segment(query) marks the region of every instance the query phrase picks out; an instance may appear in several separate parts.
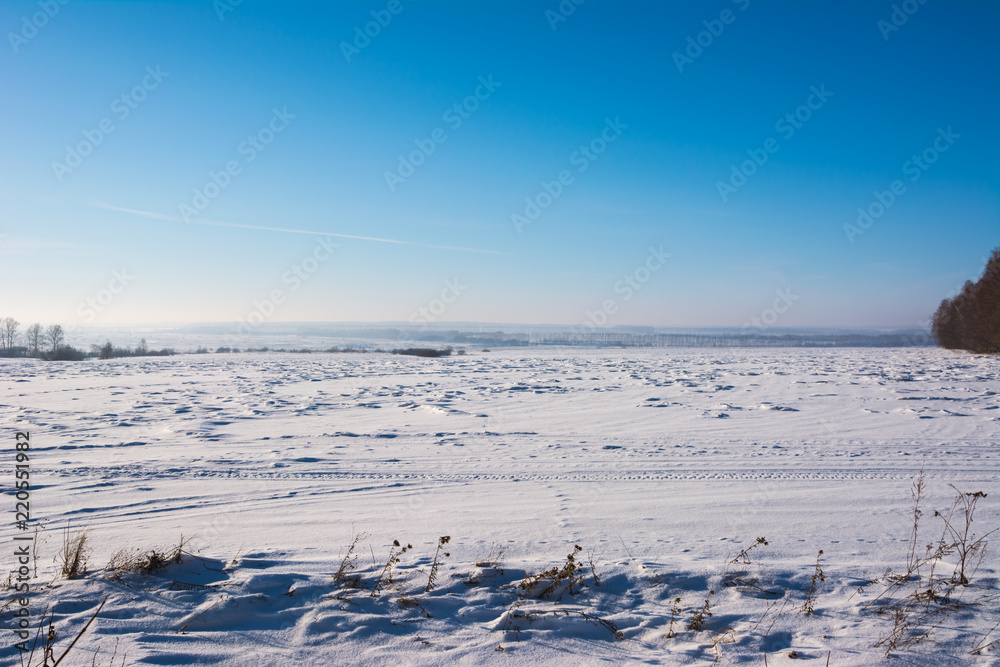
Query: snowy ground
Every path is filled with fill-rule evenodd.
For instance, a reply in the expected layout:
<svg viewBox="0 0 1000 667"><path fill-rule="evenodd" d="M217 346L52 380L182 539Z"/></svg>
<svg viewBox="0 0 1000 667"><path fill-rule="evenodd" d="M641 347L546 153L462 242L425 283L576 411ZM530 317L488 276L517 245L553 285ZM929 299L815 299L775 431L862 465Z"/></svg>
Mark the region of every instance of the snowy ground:
<svg viewBox="0 0 1000 667"><path fill-rule="evenodd" d="M905 568L912 520L911 485L927 471L920 544L936 541L954 491L985 491L973 527L979 535L1000 525L997 360L933 349L677 350L494 349L440 360L373 354L241 354L58 363L0 359L0 400L11 462L15 430L31 431L31 517L44 525L31 607L36 621L47 604L55 611L57 656L106 595L107 604L64 664L108 664L113 650L129 664L181 665L488 664L765 664L770 664L881 665L886 649L872 646L892 629L892 620L864 608L885 586L863 583ZM893 664L996 664L998 650L971 655L974 645L997 640L997 588L997 554L992 544L963 599L983 604L954 611L925 641L897 654ZM192 538L185 561L153 575L110 576L101 569L121 547L168 549L183 536ZM66 526L90 530L90 574L75 580L58 579L56 558ZM564 565L577 544L581 578L574 586L517 588L527 576ZM354 537L358 534L357 589L332 581ZM413 547L401 554L392 583L371 594L394 540ZM440 536L450 536L433 589L424 592ZM4 630L0 665L18 665L13 632ZM13 545L13 496L5 480L7 521L0 538ZM816 580L812 614L803 613L820 549L824 580ZM749 552L750 565L728 563L760 536L768 540ZM707 599L712 613L697 630L688 627ZM478 566L502 546L502 562ZM744 585L722 585L736 573ZM12 628L9 604L1 623Z"/></svg>

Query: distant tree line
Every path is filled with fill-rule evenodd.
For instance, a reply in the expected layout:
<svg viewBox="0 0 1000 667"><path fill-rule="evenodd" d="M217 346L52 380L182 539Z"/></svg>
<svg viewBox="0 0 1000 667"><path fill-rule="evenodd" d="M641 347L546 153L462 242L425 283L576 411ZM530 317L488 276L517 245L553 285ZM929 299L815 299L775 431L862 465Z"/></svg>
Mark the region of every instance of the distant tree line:
<svg viewBox="0 0 1000 667"><path fill-rule="evenodd" d="M636 333L611 330L584 330L575 332L491 332L487 334L465 334L451 340L458 342L496 347L566 346L603 347L710 347L714 348L803 347L903 347L933 345L929 335L922 332L876 333L819 334L707 333Z"/></svg>
<svg viewBox="0 0 1000 667"><path fill-rule="evenodd" d="M934 315L932 321L932 334L936 342L944 348L965 350L977 353L1000 354L1000 248L996 248L987 263L983 274L977 282L967 281L957 296L943 300Z"/></svg>
<svg viewBox="0 0 1000 667"><path fill-rule="evenodd" d="M108 359L126 357L167 356L171 356L175 354L174 350L170 348L164 348L158 351L149 349L145 338L141 338L139 344L134 348L127 347L123 348L114 346L109 340L103 345L92 345L90 356L95 356L100 359Z"/></svg>
<svg viewBox="0 0 1000 667"><path fill-rule="evenodd" d="M57 323L46 327L39 323L30 324L21 333L20 324L15 318L7 316L0 320L0 357L38 358L44 360L65 360L76 361L91 357L103 359L137 356L163 356L175 354L172 349L165 348L158 351L150 350L144 338L136 348L117 348L109 341L102 346L93 344L89 353L67 344L64 328Z"/></svg>
<svg viewBox="0 0 1000 667"><path fill-rule="evenodd" d="M85 353L66 344L65 339L65 332L62 326L57 324L44 327L39 323L30 324L21 334L20 323L15 318L7 316L0 320L0 357L30 357L51 360L77 360L86 357Z"/></svg>

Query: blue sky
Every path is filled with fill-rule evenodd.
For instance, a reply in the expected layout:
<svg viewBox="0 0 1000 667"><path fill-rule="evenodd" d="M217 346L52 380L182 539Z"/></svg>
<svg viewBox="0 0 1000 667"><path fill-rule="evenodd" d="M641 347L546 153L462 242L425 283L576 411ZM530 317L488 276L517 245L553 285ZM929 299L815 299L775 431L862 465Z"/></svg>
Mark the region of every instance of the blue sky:
<svg viewBox="0 0 1000 667"><path fill-rule="evenodd" d="M53 2L0 3L0 275L0 313L26 322L96 324L221 321L407 321L439 300L432 320L570 324L742 326L785 298L772 326L917 326L963 281L976 276L990 250L1000 244L999 6L992 2L598 2L254 2ZM874 214L858 226L859 207Z"/></svg>

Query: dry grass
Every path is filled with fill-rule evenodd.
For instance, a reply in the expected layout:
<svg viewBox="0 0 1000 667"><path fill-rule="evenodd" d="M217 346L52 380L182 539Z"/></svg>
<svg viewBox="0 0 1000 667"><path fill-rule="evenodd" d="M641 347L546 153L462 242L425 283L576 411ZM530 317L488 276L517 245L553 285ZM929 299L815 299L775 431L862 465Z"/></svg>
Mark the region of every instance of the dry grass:
<svg viewBox="0 0 1000 667"><path fill-rule="evenodd" d="M502 565L506 556L507 550L507 546L494 542L485 555L479 557L473 562L476 567L487 569L485 568L503 570Z"/></svg>
<svg viewBox="0 0 1000 667"><path fill-rule="evenodd" d="M493 580L505 574L504 561L507 551L507 547L498 543L493 543L486 553L477 557L473 562L478 571L471 574L463 583L468 586L477 586L485 579Z"/></svg>
<svg viewBox="0 0 1000 667"><path fill-rule="evenodd" d="M87 562L90 550L88 545L89 533L85 530L76 532L70 535L68 526L64 533L63 545L59 554L61 576L67 579L75 579L85 575L87 571Z"/></svg>
<svg viewBox="0 0 1000 667"><path fill-rule="evenodd" d="M178 544L172 549L159 549L155 548L146 550L122 548L115 552L103 570L108 573L108 577L115 580L120 580L123 575L134 573L149 575L157 573L172 564L180 563L186 547L191 542L191 538L185 539L182 535Z"/></svg>
<svg viewBox="0 0 1000 667"><path fill-rule="evenodd" d="M955 496L949 510L924 517L925 485L922 473L911 488L913 522L905 556L906 572L890 572L866 585L883 584L862 607L887 620L889 627L875 644L888 655L934 641L932 634L937 628L966 625L973 611L981 607L996 611L992 580L982 584L975 576L986 554L987 540L997 529L980 534L974 530L976 509L986 493L965 493L952 486ZM596 624L620 640L625 636L615 624L595 613L607 607L607 599L623 586L618 572L602 588L593 553L587 554L576 544L563 562L518 580L499 579L489 598L500 601L496 612L502 619L502 630L518 639L525 625L537 620L572 617ZM750 576L769 541L761 536L726 561L720 583L737 590L762 592L778 596L750 629L728 622L740 630L740 641L762 638L766 662L769 636L781 618L793 612L813 614L825 577L821 562L824 551L818 552L807 591L804 584L796 592L767 590L758 576ZM426 595L438 587L453 538L440 536L429 570L418 569L427 579L394 582L403 555L413 548L394 540L385 561L361 568L373 599L392 586L392 603L408 609L419 610L429 619L440 599ZM702 605L683 605L680 591L659 597L672 606L665 638L692 633L721 660L723 645L736 642L736 635L720 611L729 595L715 597L716 590L709 590ZM120 581L126 573L154 574L183 559L188 541L183 538L171 549L119 549L105 566L108 578ZM61 576L70 579L86 576L90 537L86 530L71 533L67 527L59 556ZM340 589L367 589L359 573L359 547L369 534L355 534L332 579ZM477 586L483 578L503 575L507 547L494 542L487 552L472 561L479 570L464 583ZM56 629L50 615L48 631L40 625L37 640L44 666L55 664ZM998 626L970 641L970 654L981 655L996 650L1000 643L995 637ZM651 579L623 544L624 549L641 571L628 586L657 587L666 581L661 578ZM941 519L939 537L925 548L925 522ZM586 597L597 594L600 606L587 606ZM566 594L580 597L581 602L561 602ZM351 591L339 590L339 595L352 596ZM380 602L372 602L377 608L389 608Z"/></svg>

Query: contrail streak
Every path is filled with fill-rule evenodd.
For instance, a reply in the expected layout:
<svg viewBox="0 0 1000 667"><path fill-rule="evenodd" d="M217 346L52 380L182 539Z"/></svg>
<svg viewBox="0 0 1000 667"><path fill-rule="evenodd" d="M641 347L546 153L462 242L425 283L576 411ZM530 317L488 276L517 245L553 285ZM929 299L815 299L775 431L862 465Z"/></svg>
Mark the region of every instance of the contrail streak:
<svg viewBox="0 0 1000 667"><path fill-rule="evenodd" d="M219 221L207 220L193 220L187 221L180 217L167 215L115 206L102 202L94 202L90 204L96 207L165 221L214 226L310 235L329 236L358 240L448 250L500 255L507 254L500 251L455 246L437 245L401 240L308 230L304 230Z"/></svg>

